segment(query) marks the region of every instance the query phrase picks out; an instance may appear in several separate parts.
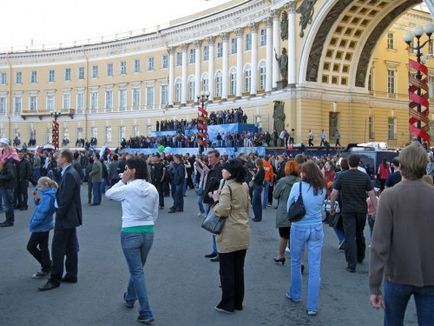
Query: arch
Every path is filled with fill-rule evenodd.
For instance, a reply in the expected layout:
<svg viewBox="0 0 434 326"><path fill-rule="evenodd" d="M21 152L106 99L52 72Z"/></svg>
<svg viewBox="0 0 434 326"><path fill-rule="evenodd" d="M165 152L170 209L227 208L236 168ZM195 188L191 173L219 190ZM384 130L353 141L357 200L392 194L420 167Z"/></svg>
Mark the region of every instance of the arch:
<svg viewBox="0 0 434 326"><path fill-rule="evenodd" d="M246 63L243 68L243 71L250 70L251 70L251 64L250 63Z"/></svg>

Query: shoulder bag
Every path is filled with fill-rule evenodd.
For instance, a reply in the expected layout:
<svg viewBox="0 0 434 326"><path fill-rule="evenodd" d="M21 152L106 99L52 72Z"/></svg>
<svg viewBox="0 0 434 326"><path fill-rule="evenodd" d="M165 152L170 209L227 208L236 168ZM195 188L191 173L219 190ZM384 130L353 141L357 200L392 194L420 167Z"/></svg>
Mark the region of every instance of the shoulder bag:
<svg viewBox="0 0 434 326"><path fill-rule="evenodd" d="M302 181L300 181L299 184L299 195L297 199L294 203L292 203L288 211L288 220L291 222L296 222L300 220L304 217L306 212L302 196Z"/></svg>
<svg viewBox="0 0 434 326"><path fill-rule="evenodd" d="M216 215L214 210L213 207L212 207L206 217L203 221L201 227L210 232L214 234L219 234L222 232L224 225L225 221L227 217L221 217ZM230 198L232 202L232 191L230 186L228 186L230 193Z"/></svg>

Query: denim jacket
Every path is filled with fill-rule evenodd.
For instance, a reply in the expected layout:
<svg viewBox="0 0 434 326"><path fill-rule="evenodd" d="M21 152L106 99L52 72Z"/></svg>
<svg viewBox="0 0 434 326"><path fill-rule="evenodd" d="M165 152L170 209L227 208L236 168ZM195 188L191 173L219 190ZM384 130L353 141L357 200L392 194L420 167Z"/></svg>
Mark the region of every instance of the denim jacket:
<svg viewBox="0 0 434 326"><path fill-rule="evenodd" d="M30 232L47 232L53 228L53 215L56 209L54 204L55 200L56 189L49 188L41 191L41 196L39 204L37 205L33 214L30 220L29 225Z"/></svg>

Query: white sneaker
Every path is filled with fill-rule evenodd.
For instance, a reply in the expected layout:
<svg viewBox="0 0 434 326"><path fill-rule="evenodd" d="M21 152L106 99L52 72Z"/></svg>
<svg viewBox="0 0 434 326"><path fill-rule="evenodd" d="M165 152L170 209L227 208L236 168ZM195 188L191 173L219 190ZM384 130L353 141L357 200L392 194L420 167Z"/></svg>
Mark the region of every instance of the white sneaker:
<svg viewBox="0 0 434 326"><path fill-rule="evenodd" d="M285 252L289 254L290 254L290 249L287 247L286 246Z"/></svg>

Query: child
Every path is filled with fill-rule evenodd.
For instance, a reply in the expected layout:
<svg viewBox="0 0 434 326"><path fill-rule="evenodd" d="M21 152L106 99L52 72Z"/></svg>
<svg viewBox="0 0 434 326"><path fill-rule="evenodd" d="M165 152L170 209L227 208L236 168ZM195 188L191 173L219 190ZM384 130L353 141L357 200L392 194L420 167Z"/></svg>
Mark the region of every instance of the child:
<svg viewBox="0 0 434 326"><path fill-rule="evenodd" d="M368 216L367 214L368 220L368 222L370 230L370 236L372 239L372 235L375 221L375 217L376 213L369 197L367 200L368 212ZM374 188L374 191L376 196L377 202L377 206L379 201L380 188Z"/></svg>
<svg viewBox="0 0 434 326"><path fill-rule="evenodd" d="M56 182L47 177L41 177L38 181L37 188L33 193L36 205L35 210L30 220L29 225L31 236L27 245L27 249L41 265L41 271L33 274L33 278L38 279L48 277L50 271L51 265L50 255L48 246L49 238L49 233L53 226L53 215L55 211L55 196L58 186Z"/></svg>

